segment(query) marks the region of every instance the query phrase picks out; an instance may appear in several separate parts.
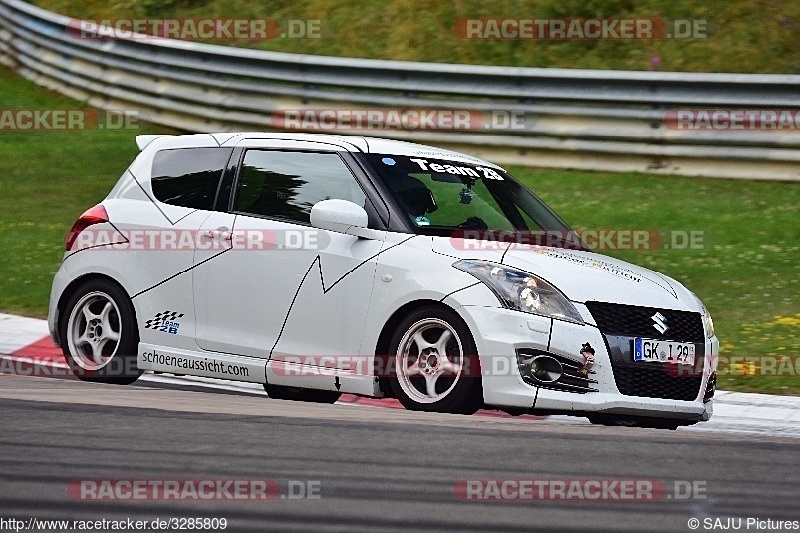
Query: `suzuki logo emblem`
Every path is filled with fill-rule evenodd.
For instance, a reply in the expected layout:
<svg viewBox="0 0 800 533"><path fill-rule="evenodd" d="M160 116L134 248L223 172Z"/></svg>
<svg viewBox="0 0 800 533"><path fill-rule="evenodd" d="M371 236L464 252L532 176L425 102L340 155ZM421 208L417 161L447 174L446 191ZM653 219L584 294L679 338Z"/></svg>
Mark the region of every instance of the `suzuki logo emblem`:
<svg viewBox="0 0 800 533"><path fill-rule="evenodd" d="M653 326L659 333L664 334L668 329L666 322L666 318L659 312L651 317L654 322Z"/></svg>

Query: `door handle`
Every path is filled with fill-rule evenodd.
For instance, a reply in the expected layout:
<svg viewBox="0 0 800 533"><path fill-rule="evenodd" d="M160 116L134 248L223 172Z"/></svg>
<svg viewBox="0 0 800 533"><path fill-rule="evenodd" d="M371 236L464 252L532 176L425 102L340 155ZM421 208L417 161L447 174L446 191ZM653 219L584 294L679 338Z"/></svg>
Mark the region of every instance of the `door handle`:
<svg viewBox="0 0 800 533"><path fill-rule="evenodd" d="M232 241L232 232L226 227L221 227L215 230L202 230L201 233L202 236L208 238L221 238L225 240Z"/></svg>

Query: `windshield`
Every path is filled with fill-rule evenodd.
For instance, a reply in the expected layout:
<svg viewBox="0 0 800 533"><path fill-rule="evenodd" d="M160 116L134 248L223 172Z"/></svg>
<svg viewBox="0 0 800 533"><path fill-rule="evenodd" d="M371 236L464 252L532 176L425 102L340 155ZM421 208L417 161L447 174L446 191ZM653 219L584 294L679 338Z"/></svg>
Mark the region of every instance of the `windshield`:
<svg viewBox="0 0 800 533"><path fill-rule="evenodd" d="M479 239L483 234L505 234L515 236L547 233L563 236L574 233L543 201L506 172L500 169L466 162L386 154L362 154L405 212L417 233L450 236L460 233Z"/></svg>

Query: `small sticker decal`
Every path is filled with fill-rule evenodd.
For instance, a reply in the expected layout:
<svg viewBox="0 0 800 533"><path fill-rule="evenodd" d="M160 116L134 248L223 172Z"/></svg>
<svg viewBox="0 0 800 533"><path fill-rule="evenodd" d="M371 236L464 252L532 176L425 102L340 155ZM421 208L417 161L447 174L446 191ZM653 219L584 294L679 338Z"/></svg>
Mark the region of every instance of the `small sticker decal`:
<svg viewBox="0 0 800 533"><path fill-rule="evenodd" d="M392 166L396 164L396 161L393 159L389 157L386 157L381 160L385 165Z"/></svg>
<svg viewBox="0 0 800 533"><path fill-rule="evenodd" d="M582 345L580 353L583 357L585 362L582 367L579 371L583 374L588 374L591 370L594 365L595 361L595 351L588 342Z"/></svg>
<svg viewBox="0 0 800 533"><path fill-rule="evenodd" d="M171 334L177 334L180 324L177 320L185 315L176 311L166 310L160 313L156 313L152 319L146 321L145 328Z"/></svg>
<svg viewBox="0 0 800 533"><path fill-rule="evenodd" d="M546 255L554 258L566 260L572 263L580 266L602 270L610 274L627 279L634 282L641 282L643 279L631 270L596 259L577 255L576 254L546 249L535 249L531 250L535 253Z"/></svg>

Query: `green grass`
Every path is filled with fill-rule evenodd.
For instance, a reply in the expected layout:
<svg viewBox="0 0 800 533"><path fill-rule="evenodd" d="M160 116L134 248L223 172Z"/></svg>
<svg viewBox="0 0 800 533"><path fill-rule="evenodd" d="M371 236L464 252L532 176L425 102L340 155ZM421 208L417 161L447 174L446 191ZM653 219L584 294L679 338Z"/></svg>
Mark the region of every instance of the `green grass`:
<svg viewBox="0 0 800 533"><path fill-rule="evenodd" d="M0 130L0 253L0 309L6 312L35 316L46 316L50 285L63 255L65 234L80 214L104 198L138 152L134 138L136 134L157 133L155 127L143 126L139 130L31 131ZM0 109L86 109L85 105L41 88L4 68L0 68Z"/></svg>
<svg viewBox="0 0 800 533"><path fill-rule="evenodd" d="M699 250L664 250L607 252L612 255L675 277L698 294L712 312L724 356L797 355L800 351L800 187L798 183L764 182L545 169L509 168L511 172L533 189L573 227L599 228L703 231L714 246ZM51 281L63 254L63 237L76 218L85 210L103 199L136 154L135 134L167 132L144 124L138 131L112 131L108 130L15 132L0 132L0 311L40 317L46 316ZM10 72L0 68L0 108L83 109L84 105L44 90ZM762 376L754 366L741 365L735 374L720 377L721 389L792 394L800 394L797 376Z"/></svg>
<svg viewBox="0 0 800 533"><path fill-rule="evenodd" d="M275 0L264 2L249 0L129 0L125 2L107 2L103 0L36 0L37 5L74 17L90 19L125 18L256 18L322 20L322 38L279 38L257 41L240 41L233 45L287 52L338 56L474 64L602 69L649 70L653 56L660 58L660 70L693 72L800 73L800 57L796 51L800 38L800 3L793 0L709 0L705 2L694 0L520 0L512 2L499 0L398 0L391 2L360 0L345 2L330 0ZM457 37L452 30L455 20L475 18L664 18L672 20L710 19L712 30L710 37L699 39L534 41L530 40L467 40Z"/></svg>

